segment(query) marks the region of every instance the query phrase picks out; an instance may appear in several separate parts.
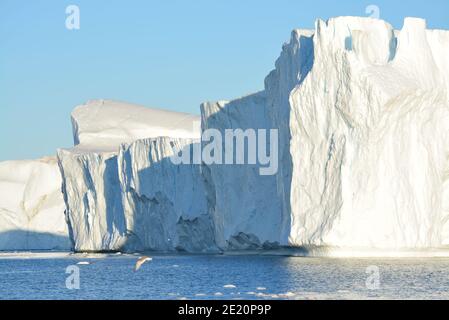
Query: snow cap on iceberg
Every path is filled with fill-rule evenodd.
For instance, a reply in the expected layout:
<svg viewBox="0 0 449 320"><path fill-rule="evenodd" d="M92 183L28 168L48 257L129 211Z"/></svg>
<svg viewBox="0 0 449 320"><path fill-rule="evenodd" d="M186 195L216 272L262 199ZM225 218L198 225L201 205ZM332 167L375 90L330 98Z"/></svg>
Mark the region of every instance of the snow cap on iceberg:
<svg viewBox="0 0 449 320"><path fill-rule="evenodd" d="M200 138L200 120L198 116L189 114L145 107L133 104L109 100L91 100L85 104L76 107L71 114L75 149L72 151L112 151L117 152L120 144L125 143L130 143L138 139L153 138L160 136L166 136L176 138Z"/></svg>

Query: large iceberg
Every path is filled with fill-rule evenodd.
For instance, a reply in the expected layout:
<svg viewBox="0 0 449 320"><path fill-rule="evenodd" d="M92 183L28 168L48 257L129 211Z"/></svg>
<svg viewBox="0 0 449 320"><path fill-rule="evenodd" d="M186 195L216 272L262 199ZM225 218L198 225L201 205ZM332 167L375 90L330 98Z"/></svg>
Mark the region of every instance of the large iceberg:
<svg viewBox="0 0 449 320"><path fill-rule="evenodd" d="M407 18L401 31L396 31L385 21L370 18L340 17L325 21L317 20L315 30L293 30L290 42L284 46L275 68L265 80L265 91L229 102L206 103L202 107L203 128L215 128L222 131L235 126L245 128L275 128L279 130L279 170L275 178L258 176L250 166L243 167L209 166L209 188L215 190L217 206L214 215L218 235L217 242L225 248L262 246L266 243L277 243L283 246L314 248L318 246L333 248L390 249L438 247L449 244L449 225L447 167L449 116L448 90L449 60L449 31L427 30L423 19Z"/></svg>
<svg viewBox="0 0 449 320"><path fill-rule="evenodd" d="M71 149L58 149L58 158L63 180L63 189L69 230L75 251L134 251L141 250L207 252L216 251L212 225L205 195L204 185L199 165L188 165L176 166L169 158L180 150L194 144L200 137L200 124L199 117L187 114L147 108L135 105L106 100L95 100L76 108L72 114L72 120L75 146Z"/></svg>
<svg viewBox="0 0 449 320"><path fill-rule="evenodd" d="M449 135L449 31L426 29L425 20L406 17L402 30L395 30L385 21L370 18L338 17L327 21L317 20L314 30L294 30L276 62L275 69L266 77L263 91L230 101L207 102L201 105L201 117L106 100L95 100L75 108L72 114L74 147L57 151L60 174L46 189L24 188L33 174L27 169L21 177L8 175L10 163L0 163L0 188L11 191L10 181L19 180L13 186L19 190L9 199L2 197L0 204L0 248L14 248L7 230L28 230L63 236L53 247L67 245L66 232L75 251L141 251L145 250L201 252L287 248L303 248L310 252L368 252L373 249L388 250L437 248L449 245L449 184L448 173ZM190 155L206 147L209 140L203 135L213 130L224 135L229 130L277 130L277 141L264 141L277 147L277 171L267 175L261 174L262 163L232 165L197 161L179 163L173 160L182 152ZM48 218L40 202L52 204L54 225L46 222L43 229L29 223L31 217ZM63 200L58 192L62 177ZM222 140L223 150L228 145Z"/></svg>

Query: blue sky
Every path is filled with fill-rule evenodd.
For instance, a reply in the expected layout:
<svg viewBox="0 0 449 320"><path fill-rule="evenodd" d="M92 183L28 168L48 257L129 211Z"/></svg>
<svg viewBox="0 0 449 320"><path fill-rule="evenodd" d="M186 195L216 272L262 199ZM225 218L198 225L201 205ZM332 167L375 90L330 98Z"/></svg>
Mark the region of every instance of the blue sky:
<svg viewBox="0 0 449 320"><path fill-rule="evenodd" d="M404 16L419 16L427 19L428 27L449 29L449 0L409 1L373 1L227 0L127 0L34 0L0 0L0 160L34 158L54 154L57 147L70 147L72 143L70 113L74 106L93 98L107 98L198 114L201 101L235 98L262 89L264 78L273 67L283 42L287 41L293 28L313 28L315 19L343 15L367 16L364 9L371 4L378 5L381 17L400 29ZM65 29L66 7L72 3L80 7L80 30Z"/></svg>

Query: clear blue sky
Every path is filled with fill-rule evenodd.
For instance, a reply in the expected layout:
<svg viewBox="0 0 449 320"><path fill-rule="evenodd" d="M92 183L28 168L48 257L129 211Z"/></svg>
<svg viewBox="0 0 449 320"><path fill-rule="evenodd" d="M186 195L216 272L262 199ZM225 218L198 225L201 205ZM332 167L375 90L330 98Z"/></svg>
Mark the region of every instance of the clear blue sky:
<svg viewBox="0 0 449 320"><path fill-rule="evenodd" d="M400 29L404 16L419 16L427 19L429 27L449 29L449 0L405 1L364 1L276 0L269 1L257 0L127 0L0 0L0 160L34 158L54 154L57 147L70 147L72 143L70 112L74 106L94 98L116 99L151 106L199 114L199 105L202 101L234 98L259 90L263 87L263 79L273 67L283 42L287 41L293 28L312 28L315 19L343 15L366 16L365 9L370 4L378 5L381 17ZM65 28L65 7L71 4L79 5L81 15L81 29L70 31Z"/></svg>

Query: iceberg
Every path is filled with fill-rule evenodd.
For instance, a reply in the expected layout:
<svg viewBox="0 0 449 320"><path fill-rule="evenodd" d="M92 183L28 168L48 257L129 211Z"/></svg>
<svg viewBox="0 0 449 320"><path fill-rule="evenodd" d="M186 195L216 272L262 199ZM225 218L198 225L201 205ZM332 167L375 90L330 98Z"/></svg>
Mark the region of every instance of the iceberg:
<svg viewBox="0 0 449 320"><path fill-rule="evenodd" d="M274 69L266 76L263 90L231 101L206 102L200 105L201 116L148 108L110 100L93 100L75 108L72 114L74 147L57 151L57 159L0 163L0 187L4 195L0 201L0 249L68 247L67 238L73 251L147 251L211 253L236 250L297 249L306 254L327 255L340 252L345 255L378 255L380 249L392 256L400 251L441 252L449 243L449 187L447 155L449 151L449 31L427 29L425 19L406 18L402 30L396 30L384 20L355 17L337 17L325 21L318 19L313 30L293 29L289 42L284 44ZM226 164L202 161L172 161L181 153L191 155L207 146L209 129L224 136L228 130L277 130L277 141L265 141L270 144L277 142L277 171L267 175L262 175L263 163ZM26 240L37 231L42 242ZM10 230L20 230L21 235L11 237ZM44 182L44 188L36 187L37 181ZM221 138L221 146L226 149L227 142ZM61 236L47 239L44 235Z"/></svg>
<svg viewBox="0 0 449 320"><path fill-rule="evenodd" d="M231 167L209 166L209 188L216 190L217 205L214 214L219 244L225 249L262 247L267 244L313 249L317 247L367 249L392 249L441 247L448 244L449 220L447 189L447 141L449 101L448 96L449 31L427 30L424 19L407 18L400 32L384 21L370 18L338 17L327 21L317 20L315 30L294 30L289 43L284 45L275 69L265 78L265 88L262 92L229 102L206 103L202 105L203 128L225 129L230 127L275 128L279 129L279 172L272 178L257 176L251 167Z"/></svg>
<svg viewBox="0 0 449 320"><path fill-rule="evenodd" d="M107 100L95 100L74 109L72 119L75 146L70 149L58 149L58 159L63 181L64 198L70 235L74 251L142 251L146 250L203 252L216 251L214 236L202 178L199 165L188 165L176 166L170 159L177 151L194 144L200 137L200 124L199 117L187 114L149 108Z"/></svg>

